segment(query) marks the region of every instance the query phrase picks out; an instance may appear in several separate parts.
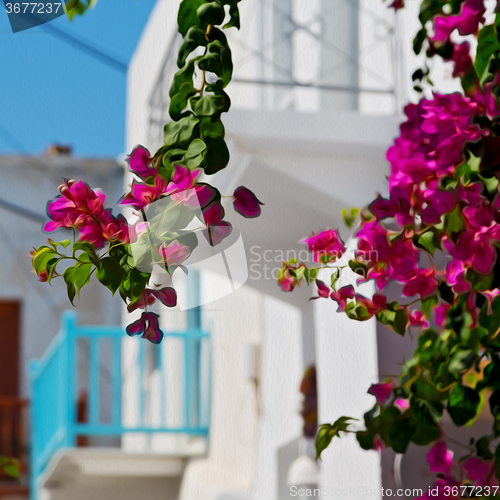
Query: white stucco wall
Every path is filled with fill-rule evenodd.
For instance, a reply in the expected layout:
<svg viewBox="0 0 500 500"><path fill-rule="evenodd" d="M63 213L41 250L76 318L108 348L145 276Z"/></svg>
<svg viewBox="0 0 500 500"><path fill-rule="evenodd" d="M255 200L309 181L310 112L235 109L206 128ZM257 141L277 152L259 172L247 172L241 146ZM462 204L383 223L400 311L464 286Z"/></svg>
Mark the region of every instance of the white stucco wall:
<svg viewBox="0 0 500 500"><path fill-rule="evenodd" d="M60 231L50 234L43 232L41 224L0 208L0 300L19 300L21 304L21 331L20 396L28 397L27 367L29 360L41 357L58 331L61 313L66 309L73 309L67 297L66 288L62 278L55 279L51 285L39 282L33 272L29 252L32 248L45 244L48 236L57 241L70 237L70 231ZM122 188L123 170L112 160L91 160L66 157L44 157L2 156L0 160L1 183L0 188L0 198L45 216L47 202L59 194L57 188L63 179L82 179L95 188L100 187L107 195L108 206L112 208L116 205ZM93 279L91 283L82 289L80 300L75 300L79 322L83 324L118 324L120 319L119 297L113 298L110 292Z"/></svg>

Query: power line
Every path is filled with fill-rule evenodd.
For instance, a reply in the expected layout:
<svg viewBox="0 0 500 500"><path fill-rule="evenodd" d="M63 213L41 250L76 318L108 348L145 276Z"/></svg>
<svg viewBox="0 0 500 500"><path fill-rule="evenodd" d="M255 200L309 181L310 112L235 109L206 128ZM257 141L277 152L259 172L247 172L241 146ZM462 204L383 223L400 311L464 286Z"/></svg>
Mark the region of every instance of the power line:
<svg viewBox="0 0 500 500"><path fill-rule="evenodd" d="M41 28L70 45L111 67L125 74L127 73L127 64L108 54L96 46L74 36L52 25L52 23L40 24Z"/></svg>

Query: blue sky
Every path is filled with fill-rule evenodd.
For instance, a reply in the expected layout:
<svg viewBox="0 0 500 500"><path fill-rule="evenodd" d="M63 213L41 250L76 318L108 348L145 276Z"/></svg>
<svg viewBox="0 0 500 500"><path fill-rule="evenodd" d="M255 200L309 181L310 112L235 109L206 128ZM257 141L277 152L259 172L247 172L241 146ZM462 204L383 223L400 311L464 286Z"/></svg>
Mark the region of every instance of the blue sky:
<svg viewBox="0 0 500 500"><path fill-rule="evenodd" d="M75 156L114 157L124 152L126 80L126 74L92 57L59 39L40 26L13 35L2 1L0 4L0 154L20 152L38 155L49 143L57 142L72 145ZM71 23L64 15L50 23L54 27L90 44L127 65L130 60L156 0L99 0L95 8L82 17L78 16Z"/></svg>

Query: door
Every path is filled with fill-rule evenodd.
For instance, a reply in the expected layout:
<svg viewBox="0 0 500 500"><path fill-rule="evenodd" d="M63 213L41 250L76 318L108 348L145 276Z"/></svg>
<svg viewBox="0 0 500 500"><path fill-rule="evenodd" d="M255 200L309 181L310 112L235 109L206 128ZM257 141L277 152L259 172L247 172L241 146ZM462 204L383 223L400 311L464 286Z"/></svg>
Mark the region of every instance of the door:
<svg viewBox="0 0 500 500"><path fill-rule="evenodd" d="M19 302L14 302L0 301L0 374L0 397L12 397L17 398L19 390L19 365L20 343L20 306Z"/></svg>

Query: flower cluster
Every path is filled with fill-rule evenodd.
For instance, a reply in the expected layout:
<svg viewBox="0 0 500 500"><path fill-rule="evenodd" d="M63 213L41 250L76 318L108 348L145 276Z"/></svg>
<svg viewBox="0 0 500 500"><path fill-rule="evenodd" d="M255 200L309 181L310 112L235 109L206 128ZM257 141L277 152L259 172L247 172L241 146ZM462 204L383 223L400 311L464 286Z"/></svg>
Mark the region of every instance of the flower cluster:
<svg viewBox="0 0 500 500"><path fill-rule="evenodd" d="M427 43L427 57L439 56L454 63L453 75L460 78L464 92L445 95L436 92L405 108L406 120L400 127L400 135L386 153L390 168L388 197L378 196L368 207L360 211L359 226L353 235L357 245L352 259L343 266L336 261L345 254L345 248L337 233L330 229L304 240L319 267L311 268L285 263L277 282L288 292L303 281L315 282L317 291L313 299L330 299L351 319L365 321L373 317L402 336L412 329L419 332L417 346L411 358L405 361L398 381L391 379L369 388L378 401L364 416L365 429L354 432L363 449L391 448L398 453L405 453L410 443L423 446L435 443L428 457L430 471L438 473L433 497L459 498L465 496L458 487L466 485L496 486L500 477L500 445L494 453L490 450L493 439L500 437L500 330L499 326L500 308L500 110L497 97L500 91L500 14L496 10L494 24L485 25L485 3L481 0L446 1L430 0L422 3L419 16L423 27L415 40L416 53ZM455 426L472 425L481 414L486 394L489 398L493 433L471 442L469 455L454 465L440 423L446 410ZM377 290L372 297L364 297L350 284L354 276L358 283L373 282ZM473 60L468 41L459 40L460 34L477 36L477 51ZM317 444L318 456L329 443L318 434ZM422 81L430 72L426 69L415 72L414 79ZM398 291L402 299L389 301L387 284L393 296ZM345 215L346 224L350 227L353 217ZM394 2L393 8L403 8L403 2ZM324 280L328 268L332 279Z"/></svg>
<svg viewBox="0 0 500 500"><path fill-rule="evenodd" d="M62 228L74 231L74 238L71 256L60 252L71 244L70 240L55 242L49 238L49 245L31 251L33 267L40 281L49 281L56 276L64 276L71 302L94 273L100 282L114 293L118 290L130 313L140 308L144 311L139 319L127 328L128 335L139 335L157 344L163 337L156 314L146 310L158 301L169 308L177 305L177 296L174 288L149 285L153 267L160 266L171 275L177 268L182 267L198 244L197 233L186 229L195 217L199 218L201 232L212 246L217 245L231 233L232 225L224 219L225 214L219 191L214 187L200 181L201 169L191 169L177 162L167 178L155 167L155 161L147 149L138 146L128 158L129 168L136 177L121 201L122 206L130 206L139 214L148 215L129 225L123 216L116 217L104 207L105 195L99 191L95 191L81 181L67 180L59 188L61 195L48 205L49 220L44 229L50 232ZM248 189L240 185L232 196L235 211L249 219L260 215L262 202ZM75 264L68 267L62 273L58 268L58 264L72 260Z"/></svg>

